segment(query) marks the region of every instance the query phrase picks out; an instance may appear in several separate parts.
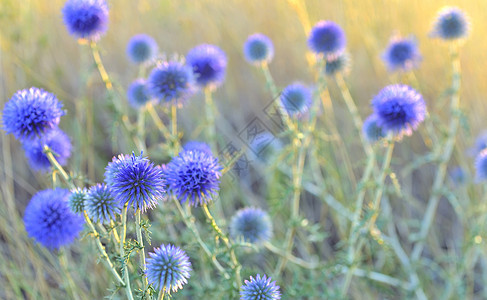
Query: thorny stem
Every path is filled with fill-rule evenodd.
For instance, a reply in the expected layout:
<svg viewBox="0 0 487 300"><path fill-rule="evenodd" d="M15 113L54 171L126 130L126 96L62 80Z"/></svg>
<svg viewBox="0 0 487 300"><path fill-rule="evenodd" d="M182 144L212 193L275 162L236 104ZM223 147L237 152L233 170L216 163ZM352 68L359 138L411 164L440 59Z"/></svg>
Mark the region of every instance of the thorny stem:
<svg viewBox="0 0 487 300"><path fill-rule="evenodd" d="M226 279L230 279L230 276L223 267L218 261L215 256L204 242L194 224L192 219L193 217L185 212L178 200L174 196L173 199L179 212L182 217L185 224L191 231L197 240L206 255L210 258L212 262L220 273L223 274Z"/></svg>
<svg viewBox="0 0 487 300"><path fill-rule="evenodd" d="M144 245L141 227L141 213L140 209L137 209L136 212L135 217L137 241L138 241L140 248L139 253L140 263L140 267L143 273L143 274L145 274L146 265L145 260L145 254ZM148 284L148 280L146 276L144 275L143 277L143 290L146 290L146 288Z"/></svg>
<svg viewBox="0 0 487 300"><path fill-rule="evenodd" d="M458 44L453 44L450 49L450 53L452 61L452 68L453 72L452 79L452 90L451 107L450 109L452 118L448 132L447 140L444 145L440 145L444 150L440 158L440 161L432 189L431 196L428 202L424 218L421 224L420 230L417 236L418 241L414 246L411 257L413 262L417 261L421 255L424 245L425 239L434 220L438 204L441 198L441 194L439 191L443 184L449 162L455 143L456 136L460 121L459 110L459 94L461 79L461 69L458 48Z"/></svg>
<svg viewBox="0 0 487 300"><path fill-rule="evenodd" d="M212 91L209 87L204 89L205 101L205 105L207 122L206 127L207 125L207 139L210 143L210 146L213 152L217 150L217 145L215 140L216 136L215 127L215 107L212 95Z"/></svg>
<svg viewBox="0 0 487 300"><path fill-rule="evenodd" d="M130 280L127 263L129 259L125 260L125 255L124 246L126 237L127 227L127 216L128 204L125 204L122 210L122 229L120 239L120 256L122 259L122 272L124 276L126 284L126 293L129 300L133 300L133 297L130 285Z"/></svg>
<svg viewBox="0 0 487 300"><path fill-rule="evenodd" d="M222 240L229 253L232 264L233 264L232 268L235 273L236 283L239 290L242 284L241 279L240 272L241 266L238 261L233 248L230 241L226 235L222 231L217 224L215 220L211 214L206 203L202 207L206 217L211 226L219 239Z"/></svg>

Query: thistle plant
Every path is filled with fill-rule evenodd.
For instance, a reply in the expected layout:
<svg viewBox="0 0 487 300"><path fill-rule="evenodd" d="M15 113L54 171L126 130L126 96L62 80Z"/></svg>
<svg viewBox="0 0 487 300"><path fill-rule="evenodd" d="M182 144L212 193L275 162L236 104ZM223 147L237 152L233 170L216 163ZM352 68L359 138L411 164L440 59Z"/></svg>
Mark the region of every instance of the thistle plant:
<svg viewBox="0 0 487 300"><path fill-rule="evenodd" d="M38 42L36 51L23 37L29 35L22 26L5 26L2 72L6 90L1 119L1 192L5 210L0 210L0 251L5 257L0 264L0 276L6 283L0 298L11 299L246 299L486 299L487 259L484 249L487 220L487 137L474 124L483 108L468 109L477 89L460 90L461 83L470 87L477 77L469 59L480 61L466 44L474 23L483 24L467 15L467 9L451 7L440 9L427 34L411 19L410 36L388 35L402 27L401 17L379 22L383 8L365 15L365 4L345 5L338 14L329 6L331 20L323 20L323 3L288 0L289 6L265 3L265 9L241 2L231 8L224 2L151 6L144 2L130 4L103 0L68 0L52 14L58 16L59 35L49 34L31 40ZM7 0L5 17L39 21L52 8L38 5L27 6L16 16ZM153 36L130 31L138 30L156 30ZM27 13L38 7L39 19ZM286 21L269 18L269 11ZM463 63L467 80L461 81ZM61 63L69 58L70 69ZM160 22L151 29L151 19ZM274 21L284 32L276 32ZM437 63L450 60L448 67ZM31 52L37 55L22 61ZM415 20L421 17L404 13Z"/></svg>

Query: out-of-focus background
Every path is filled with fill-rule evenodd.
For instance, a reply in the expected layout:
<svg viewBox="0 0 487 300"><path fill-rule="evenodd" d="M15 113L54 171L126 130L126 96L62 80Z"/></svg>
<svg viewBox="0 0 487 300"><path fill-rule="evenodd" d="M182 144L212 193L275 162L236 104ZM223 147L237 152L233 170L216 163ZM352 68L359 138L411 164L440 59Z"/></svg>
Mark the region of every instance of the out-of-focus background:
<svg viewBox="0 0 487 300"><path fill-rule="evenodd" d="M161 52L183 56L193 47L202 43L216 44L228 55L228 68L225 83L214 95L218 110L217 129L226 141L245 147L244 141L238 138L238 133L256 116L274 131L275 125L265 115L263 110L273 99L269 96L262 73L243 59L242 47L248 35L260 31L274 41L275 53L270 69L280 90L295 80L313 84L313 77L308 62L307 32L293 1L277 0L260 1L226 0L113 0L109 2L110 18L108 33L100 39L99 44L106 69L120 88L126 88L138 75L138 67L128 61L125 51L128 40L136 33L147 33L157 40ZM471 33L461 50L462 76L461 107L468 117L458 136L459 149L466 152L473 144L476 135L486 128L487 62L487 0L448 1L436 0L310 0L305 2L311 26L319 20L333 20L344 28L352 61L350 72L346 79L363 118L371 112L370 99L385 85L400 81L401 75L388 73L380 57L393 34L412 35L417 39L423 60L414 73L431 115L447 124L448 100L441 94L451 84L448 44L428 37L437 11L445 5L457 5L470 16ZM70 161L71 169L89 172L93 180L102 181L103 169L98 165L104 165L113 155L106 135L112 128L111 120L101 112L92 120L80 113L88 108L94 111L104 107L104 86L93 63L88 45L80 44L68 34L62 20L61 9L65 2L60 0L0 0L0 108L18 90L34 86L41 87L57 95L68 110L60 126L74 138L75 150ZM31 242L25 235L21 218L25 206L36 191L48 185L50 177L31 171L19 142L1 132L0 176L2 192L0 199L0 280L13 288L0 290L0 298L17 298L27 294L24 285L11 285L17 281L37 282L35 288L44 299L60 296L49 289L62 282L51 255ZM345 106L338 97L336 85L331 81L330 90L334 105L335 117L346 144L356 142ZM191 129L198 125L203 98L199 93L179 112L181 125L186 131L183 141L192 138ZM84 255L79 255L86 261L80 265L84 272L98 272L102 267ZM105 282L90 282L93 295L104 293ZM418 185L411 188L428 191L429 185ZM153 157L163 160L166 155L154 153ZM27 257L31 264L22 263ZM415 149L414 138L409 141ZM361 151L356 157L364 159ZM79 124L91 124L87 128ZM399 148L398 153L407 152Z"/></svg>

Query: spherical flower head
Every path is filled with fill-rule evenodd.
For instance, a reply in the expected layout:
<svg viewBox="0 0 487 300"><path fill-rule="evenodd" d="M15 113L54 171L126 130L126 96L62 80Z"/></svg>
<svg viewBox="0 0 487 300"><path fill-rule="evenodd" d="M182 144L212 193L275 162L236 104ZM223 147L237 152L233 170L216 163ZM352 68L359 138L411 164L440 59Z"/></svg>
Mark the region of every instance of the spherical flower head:
<svg viewBox="0 0 487 300"><path fill-rule="evenodd" d="M146 263L146 275L149 283L157 290L163 290L169 294L183 288L190 276L191 264L189 258L183 250L173 245L164 245L164 244L159 247L154 249L154 252L149 252L149 257Z"/></svg>
<svg viewBox="0 0 487 300"><path fill-rule="evenodd" d="M62 104L54 95L39 88L31 87L33 88L17 91L6 104L3 111L2 121L4 130L8 133L11 133L18 139L24 140L29 139L31 140L44 134L52 130L58 126L60 119L65 113L62 109Z"/></svg>
<svg viewBox="0 0 487 300"><path fill-rule="evenodd" d="M475 159L476 179L478 182L483 181L487 179L487 149L483 149L477 156L476 161Z"/></svg>
<svg viewBox="0 0 487 300"><path fill-rule="evenodd" d="M49 189L40 191L34 195L25 210L24 219L25 228L29 237L30 237L49 249L58 249L73 242L83 227L84 221L83 217L72 212L68 205L68 197L70 193L67 189L57 188L53 190Z"/></svg>
<svg viewBox="0 0 487 300"><path fill-rule="evenodd" d="M194 77L191 68L178 61L171 61L167 62L165 61L158 64L151 72L147 81L147 86L149 93L153 98L158 99L166 103L173 103L182 104L193 92Z"/></svg>
<svg viewBox="0 0 487 300"><path fill-rule="evenodd" d="M380 91L378 95L376 95L372 101L374 112L377 117L377 124L387 132L391 132L399 138L400 138L404 135L411 135L414 129L415 130L424 119L426 114L426 105L422 96L414 89L406 85L395 84L387 86Z"/></svg>
<svg viewBox="0 0 487 300"><path fill-rule="evenodd" d="M421 56L416 41L413 37L403 38L395 36L391 39L389 43L382 56L382 58L390 71L401 70L408 71L418 66L421 60Z"/></svg>
<svg viewBox="0 0 487 300"><path fill-rule="evenodd" d="M233 239L243 238L244 241L256 244L260 244L269 240L272 235L272 225L268 214L263 210L256 208L245 208L238 211L233 217L230 224L230 234Z"/></svg>
<svg viewBox="0 0 487 300"><path fill-rule="evenodd" d="M209 145L203 142L195 141L189 141L183 146L183 150L186 151L201 151L211 156L213 155L212 152L212 151Z"/></svg>
<svg viewBox="0 0 487 300"><path fill-rule="evenodd" d="M432 36L440 38L444 40L453 40L465 38L469 35L469 19L465 12L460 9L456 7L445 7L440 10L435 21L433 25L433 29L431 33Z"/></svg>
<svg viewBox="0 0 487 300"><path fill-rule="evenodd" d="M224 52L217 46L207 44L203 44L197 46L189 51L186 57L187 64L190 66L193 72L195 79L197 85L202 88L209 87L214 88L218 87L223 83L225 76L227 64L227 58Z"/></svg>
<svg viewBox="0 0 487 300"><path fill-rule="evenodd" d="M148 61L152 59L157 55L158 51L158 46L155 40L150 36L146 34L139 34L132 37L128 42L126 52L128 57L133 63L138 64Z"/></svg>
<svg viewBox="0 0 487 300"><path fill-rule="evenodd" d="M146 105L151 99L148 92L146 82L144 79L138 79L133 82L132 82L127 91L127 95L128 101L131 106L136 109L138 109Z"/></svg>
<svg viewBox="0 0 487 300"><path fill-rule="evenodd" d="M363 135L366 140L370 143L374 143L383 138L386 136L386 132L383 129L383 128L378 125L377 120L377 116L373 114L372 114L364 121L362 129Z"/></svg>
<svg viewBox="0 0 487 300"><path fill-rule="evenodd" d="M182 202L189 200L190 205L197 206L205 204L211 201L219 189L221 173L222 167L218 164L218 159L202 151L182 151L178 156L174 157L170 163L165 167L165 177L170 191L174 195Z"/></svg>
<svg viewBox="0 0 487 300"><path fill-rule="evenodd" d="M337 55L327 56L325 62L326 62L324 70L326 75L331 76L332 76L338 73L346 73L350 67L351 61L350 56L347 51L346 53L345 51Z"/></svg>
<svg viewBox="0 0 487 300"><path fill-rule="evenodd" d="M271 282L271 278L269 278L265 274L262 278L259 273L254 279L251 275L250 280L245 280L240 292L241 300L274 300L281 299L281 294L278 286L276 286L275 282Z"/></svg>
<svg viewBox="0 0 487 300"><path fill-rule="evenodd" d="M308 38L308 45L311 50L317 54L322 54L326 56L331 55L335 55L341 53L345 49L346 43L346 38L345 33L341 27L335 23L331 21L319 21L311 30L311 32Z"/></svg>
<svg viewBox="0 0 487 300"><path fill-rule="evenodd" d="M254 157L258 162L262 163L266 163L270 161L283 147L282 143L275 136L268 132L263 132L256 135L252 141L249 148L251 149Z"/></svg>
<svg viewBox="0 0 487 300"><path fill-rule="evenodd" d="M312 103L312 93L310 89L304 85L300 83L293 83L285 88L281 93L280 97L280 101L290 117L294 117L298 118L304 115L309 109Z"/></svg>
<svg viewBox="0 0 487 300"><path fill-rule="evenodd" d="M467 180L467 175L465 171L461 166L456 166L458 167L455 167L449 172L450 178L454 184L458 186L464 184Z"/></svg>
<svg viewBox="0 0 487 300"><path fill-rule="evenodd" d="M258 64L265 63L269 63L273 59L274 53L274 47L272 41L266 36L260 33L255 33L257 34L250 35L244 45L244 50L243 48L245 59L250 63Z"/></svg>
<svg viewBox="0 0 487 300"><path fill-rule="evenodd" d="M50 162L44 152L44 146L48 146L52 150L53 154L60 165L64 166L67 162L71 154L72 145L69 137L64 132L57 128L33 140L25 140L23 143L23 147L27 158L31 166L34 170L42 171L46 172L50 170L51 166Z"/></svg>
<svg viewBox="0 0 487 300"><path fill-rule="evenodd" d="M105 180L116 200L120 202L121 206L128 205L145 212L146 208L152 208L156 205L158 201L163 199L165 195L164 183L162 169L158 166L156 166L146 158L141 155L137 156L133 153L131 156L127 155L120 155L112 160L105 169Z"/></svg>
<svg viewBox="0 0 487 300"><path fill-rule="evenodd" d="M87 190L84 188L80 188L76 187L78 188L73 189L70 194L68 198L68 205L72 212L76 213L77 214L82 214L85 209L85 203L87 195Z"/></svg>
<svg viewBox="0 0 487 300"><path fill-rule="evenodd" d="M116 220L116 215L121 214L121 209L120 202L115 199L110 189L107 185L99 183L91 187L90 187L86 195L86 199L84 205L88 215L94 222L98 222L106 224Z"/></svg>
<svg viewBox="0 0 487 300"><path fill-rule="evenodd" d="M67 0L63 9L62 8L63 20L70 34L78 38L83 39L96 40L107 31L108 23L108 7L105 0Z"/></svg>

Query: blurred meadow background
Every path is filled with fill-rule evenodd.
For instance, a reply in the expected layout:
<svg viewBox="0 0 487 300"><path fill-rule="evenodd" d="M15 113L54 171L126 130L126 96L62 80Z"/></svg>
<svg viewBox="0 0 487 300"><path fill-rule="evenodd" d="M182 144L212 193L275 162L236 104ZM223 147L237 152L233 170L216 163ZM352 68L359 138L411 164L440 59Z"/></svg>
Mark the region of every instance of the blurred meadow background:
<svg viewBox="0 0 487 300"><path fill-rule="evenodd" d="M219 150L230 144L245 150L248 146L241 133L256 116L276 136L281 131L263 110L273 101L260 70L245 61L242 48L248 36L256 32L264 33L274 42L275 56L269 67L279 90L295 81L315 85L315 70L311 65L313 57L307 46L308 31L318 20L333 20L345 29L351 61L350 72L344 77L363 119L371 113L370 101L383 86L400 82L410 83L424 96L433 127L443 135L450 121L448 88L451 84L450 58L446 43L429 37L433 21L439 9L446 5L456 5L470 16L471 32L460 52L462 72L460 99L461 123L450 166L463 165L470 179L474 177L473 157L469 151L474 145L477 135L486 129L487 62L487 1L397 0L270 0L266 1L180 0L113 0L109 2L110 12L109 30L98 43L105 66L117 89L124 90L139 74L139 69L126 58L127 41L135 34L146 33L155 38L162 53L183 55L200 43L219 45L229 57L225 83L213 94L217 109L216 126ZM4 106L17 90L36 86L52 92L64 103L68 115L61 119L60 127L72 137L73 153L67 168L74 173L86 174L91 183L103 181L104 168L114 155L137 150L123 136L87 44L80 44L68 34L62 20L61 10L65 1L0 0L0 107ZM409 282L409 273L402 268L391 247L380 238L368 240L360 266L363 273L354 277L347 295L339 293L344 276L337 264L345 264L340 250L345 249L350 223L324 200L306 190L301 195L301 216L293 253L307 261L325 263L317 268L303 268L290 262L276 279L285 299L414 299L419 297L415 288L399 283L392 285L371 278L369 271L376 271ZM0 299L66 299L65 282L56 255L36 244L26 235L22 220L24 209L33 194L51 185L49 174L35 173L29 166L19 142L2 131L0 163L1 192L0 219ZM487 249L483 240L485 229L470 217L485 211L485 189L471 180L458 189L447 178L443 186L454 191L442 198L421 260L414 266L421 286L429 299L487 299ZM427 129L422 124L417 132L396 145L391 165L401 185L389 179L386 191L391 207L382 209L377 226L394 224L407 257L414 246L413 234L418 231L430 193L436 170L436 165L426 163L417 168L404 169L436 147L434 142L423 138ZM321 110L321 119L335 121L337 132L318 127L314 135L320 165L330 189L326 193L343 207L353 211L354 193L365 162L365 156L337 84L330 77L328 85L333 108ZM220 197L214 204L218 223L224 229L236 210L245 206L257 206L267 209L273 221L275 245L282 246L287 227L290 185L285 171L257 162L249 152L248 176L224 177ZM186 288L174 295L175 299L227 299L221 288L221 278L201 267L209 265L172 206L164 204L154 210L160 218L151 217L153 247L165 242L183 244L192 261L194 270ZM99 299L110 294L111 278L98 259L95 247L84 237L69 248L71 274L83 299ZM415 35L423 59L414 71L415 79L388 72L380 56L395 32L404 36ZM198 92L177 114L183 142L201 138L203 94ZM242 278L247 278L256 272L271 274L279 258L268 249L256 252L241 250ZM147 120L149 158L159 164L168 162L172 154L158 142L155 126ZM131 121L136 119L125 99L117 99ZM475 255L465 250L473 243L480 245ZM160 109L162 120L169 122L168 111ZM349 161L351 170L346 171L344 159ZM348 158L341 156L342 150L347 150Z"/></svg>

